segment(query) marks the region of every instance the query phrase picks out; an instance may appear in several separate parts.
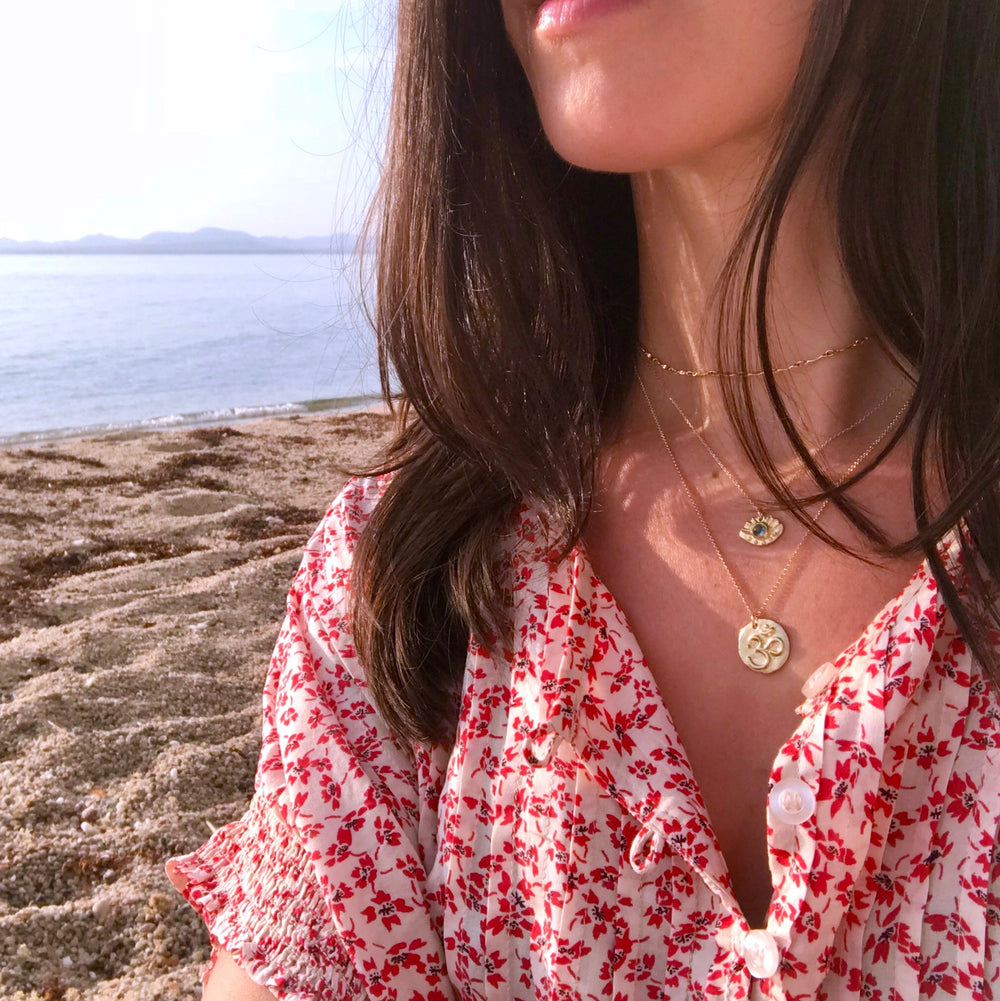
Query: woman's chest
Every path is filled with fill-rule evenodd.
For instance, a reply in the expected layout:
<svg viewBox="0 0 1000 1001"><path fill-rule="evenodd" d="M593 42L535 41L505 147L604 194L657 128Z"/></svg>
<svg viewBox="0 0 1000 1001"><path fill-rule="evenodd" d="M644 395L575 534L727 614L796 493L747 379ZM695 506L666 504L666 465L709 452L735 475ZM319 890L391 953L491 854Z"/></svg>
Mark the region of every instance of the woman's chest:
<svg viewBox="0 0 1000 1001"><path fill-rule="evenodd" d="M442 933L451 976L464 998L658 998L669 985L677 997L698 996L720 952L715 936L727 914L701 872L668 851L665 832L641 818L643 808L628 809L611 775L584 767L570 742L545 738L525 720L515 720L511 732L518 735L496 755L474 753L453 762L440 802L437 864L431 875L441 906ZM710 843L674 830L675 841L697 855L713 852ZM490 756L500 764L492 774L475 764ZM637 760L636 772L652 771Z"/></svg>
<svg viewBox="0 0 1000 1001"><path fill-rule="evenodd" d="M786 997L854 997L860 983L888 986L899 976L899 949L905 946L915 986L930 957L952 948L954 961L971 977L987 943L985 898L969 907L978 931L954 948L944 946L934 923L953 910L961 868L971 866L985 883L992 869L986 844L1000 814L1000 796L984 754L962 736L962 720L983 722L981 691L971 715L969 679L944 675L937 664L957 655L953 640L935 653L889 639L842 669L810 703L799 729L771 763L772 779L799 785L807 810L776 815L766 785L751 806L766 834L763 852L774 878L774 895L766 921L747 921L734 893L716 831L708 821L688 755L635 648L635 641L594 578L579 571L521 634L526 644L500 665L478 656L468 678L461 728L439 801L436 857L430 875L452 979L466 998L621 997L779 996L779 980ZM893 691L912 694L920 672L926 672L924 694L887 720L885 705ZM934 761L911 753L919 740L940 730L951 736L935 745ZM983 795L959 817L955 777ZM893 678L891 691L867 669L874 657ZM732 752L730 779L738 784L743 764L738 749ZM878 943L888 927L895 937L891 948ZM524 605L542 608L535 595Z"/></svg>

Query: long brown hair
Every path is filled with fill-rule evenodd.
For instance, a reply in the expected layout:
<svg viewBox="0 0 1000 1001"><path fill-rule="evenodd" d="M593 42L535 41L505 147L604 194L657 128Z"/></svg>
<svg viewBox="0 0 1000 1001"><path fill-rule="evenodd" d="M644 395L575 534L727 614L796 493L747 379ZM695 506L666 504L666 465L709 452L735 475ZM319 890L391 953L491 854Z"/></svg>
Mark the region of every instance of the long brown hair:
<svg viewBox="0 0 1000 1001"><path fill-rule="evenodd" d="M377 242L377 294L373 312L385 398L402 402L398 433L379 468L395 472L357 547L352 577L355 641L381 714L403 739L451 740L469 632L489 647L510 638L501 555L517 505L530 502L553 528L553 544L568 548L580 538L588 516L598 456L634 377L638 279L635 225L628 177L583 171L560 161L543 136L526 79L506 38L499 1L401 0L387 159L371 223ZM841 253L847 277L890 352L916 374L911 405L895 437L909 430L915 443L911 478L918 535L891 549L886 535L843 492L885 458L891 441L844 485L835 485L811 459L770 373L765 379L773 406L816 483L815 496L828 496L879 550L926 553L945 599L977 656L992 671L993 653L987 636L989 580L1000 571L1000 91L1000 7L943 0L819 0L774 155L725 270L725 299L736 303L737 338L719 322L720 354L745 360L752 343L769 371L766 312L769 265L785 204L805 161L838 108L839 156L832 166ZM773 494L830 543L776 473L744 383L726 399L735 426ZM963 519L983 569L970 559L970 593L961 601L937 554L936 540ZM927 488L936 462L949 492L944 510L930 511Z"/></svg>

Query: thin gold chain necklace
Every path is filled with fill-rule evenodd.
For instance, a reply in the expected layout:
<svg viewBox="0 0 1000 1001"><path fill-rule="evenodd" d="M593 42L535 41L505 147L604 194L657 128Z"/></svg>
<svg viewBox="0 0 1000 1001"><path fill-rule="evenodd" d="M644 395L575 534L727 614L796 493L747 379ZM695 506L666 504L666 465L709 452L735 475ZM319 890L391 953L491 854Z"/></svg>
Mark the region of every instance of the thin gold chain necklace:
<svg viewBox="0 0 1000 1001"><path fill-rule="evenodd" d="M754 546L766 546L775 542L783 535L784 525L776 516L764 512L718 455L706 439L671 395L667 393L667 398L685 424L709 454L740 494L753 509L753 515L744 524L739 531L739 538ZM889 402L899 388L895 386L873 406L854 422L824 440L814 448L814 453L820 453L836 440L858 427Z"/></svg>
<svg viewBox="0 0 1000 1001"><path fill-rule="evenodd" d="M638 347L648 360L666 372L685 377L700 378L712 377L737 378L744 376L764 376L763 369L744 372L733 372L718 370L686 370L677 368L661 360L640 342ZM796 369L814 364L827 358L841 354L860 346L870 340L870 336L862 336L846 345L828 349L815 356L800 360L785 366L772 369L773 374L787 373Z"/></svg>
<svg viewBox="0 0 1000 1001"><path fill-rule="evenodd" d="M780 623L763 615L765 611L787 576L797 556L812 534L807 530L791 555L764 599L755 610L735 573L724 556L718 542L707 521L666 437L642 378L638 377L639 384L657 430L687 497L716 555L726 572L750 618L749 622L739 630L737 647L740 659L749 668L758 674L770 674L780 669L787 662L790 652L790 642L786 631ZM850 465L838 483L845 482L881 443L904 414L909 405L908 401L893 417L887 425ZM828 497L820 506L814 517L814 523L819 521L831 501Z"/></svg>

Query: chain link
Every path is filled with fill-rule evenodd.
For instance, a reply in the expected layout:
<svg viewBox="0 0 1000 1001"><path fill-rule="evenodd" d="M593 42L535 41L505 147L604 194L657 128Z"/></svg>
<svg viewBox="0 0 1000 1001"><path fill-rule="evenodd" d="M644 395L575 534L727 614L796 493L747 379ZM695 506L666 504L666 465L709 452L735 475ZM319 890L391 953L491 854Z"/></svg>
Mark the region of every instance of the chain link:
<svg viewBox="0 0 1000 1001"><path fill-rule="evenodd" d="M667 392L667 398L689 429L703 446L740 494L754 509L754 513L758 516L762 515L762 510L755 500L750 496L731 471L723 462L707 440L688 417L673 397ZM851 424L827 438L813 449L814 453L820 453L836 440L859 426L885 405L897 393L899 386L895 387L857 420Z"/></svg>
<svg viewBox="0 0 1000 1001"><path fill-rule="evenodd" d="M740 582L722 552L715 535L711 529L680 466L664 432L643 380L638 376L639 384L655 425L689 501L715 553L730 579L755 627L785 579L797 556L812 533L807 530L793 551L781 572L755 612ZM837 481L838 485L846 481L885 439L905 413L909 405L909 400L894 416L884 429L848 467L844 475ZM828 498L822 502L813 519L816 524L832 500Z"/></svg>
<svg viewBox="0 0 1000 1001"><path fill-rule="evenodd" d="M640 343L639 348L648 360L659 367L664 371L681 376L697 378L713 377L736 378L744 376L764 376L764 370L755 370L744 372L729 372L717 370L685 370L676 368L664 362ZM772 369L773 374L786 373L837 355L858 347L870 340L869 336L862 336L846 345L828 349L815 356L797 361L787 366Z"/></svg>

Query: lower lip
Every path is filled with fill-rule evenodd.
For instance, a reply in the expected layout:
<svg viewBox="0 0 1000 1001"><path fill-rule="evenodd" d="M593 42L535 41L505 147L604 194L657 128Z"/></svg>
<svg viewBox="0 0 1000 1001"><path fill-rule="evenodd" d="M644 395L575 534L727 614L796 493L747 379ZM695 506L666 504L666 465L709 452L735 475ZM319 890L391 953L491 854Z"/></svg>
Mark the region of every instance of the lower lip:
<svg viewBox="0 0 1000 1001"><path fill-rule="evenodd" d="M594 18L620 10L634 4L637 0L543 0L537 11L534 25L536 34L549 37L554 37L570 33Z"/></svg>

